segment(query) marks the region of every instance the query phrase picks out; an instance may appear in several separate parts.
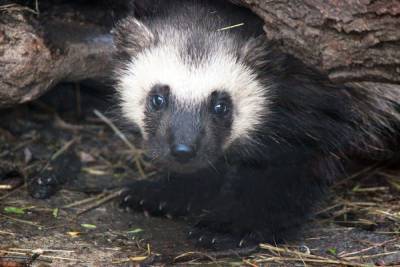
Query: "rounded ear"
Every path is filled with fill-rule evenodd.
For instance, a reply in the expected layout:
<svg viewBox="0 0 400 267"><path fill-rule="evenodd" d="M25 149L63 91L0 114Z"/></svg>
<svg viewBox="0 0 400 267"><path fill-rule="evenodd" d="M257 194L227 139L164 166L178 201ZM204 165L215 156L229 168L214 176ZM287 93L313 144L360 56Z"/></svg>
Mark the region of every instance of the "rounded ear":
<svg viewBox="0 0 400 267"><path fill-rule="evenodd" d="M269 71L274 70L278 71L282 69L285 56L282 52L280 52L272 42L267 39L265 35L261 35L255 38L251 38L243 44L239 52L239 56L242 61L248 66L254 69L262 71L266 70Z"/></svg>
<svg viewBox="0 0 400 267"><path fill-rule="evenodd" d="M263 68L267 63L270 45L269 45L265 35L261 35L255 38L251 38L241 47L240 52L240 58L248 65L255 68Z"/></svg>
<svg viewBox="0 0 400 267"><path fill-rule="evenodd" d="M156 42L156 38L149 28L142 23L136 19L132 17L128 17L118 22L116 26L113 31L114 44L115 44L118 54L133 57Z"/></svg>

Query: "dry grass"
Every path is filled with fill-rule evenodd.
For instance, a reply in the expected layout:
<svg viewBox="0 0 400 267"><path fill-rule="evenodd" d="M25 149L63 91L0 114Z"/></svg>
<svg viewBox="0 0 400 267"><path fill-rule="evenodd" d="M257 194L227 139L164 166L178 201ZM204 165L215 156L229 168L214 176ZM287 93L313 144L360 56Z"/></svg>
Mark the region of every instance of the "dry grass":
<svg viewBox="0 0 400 267"><path fill-rule="evenodd" d="M332 198L329 205L316 213L322 217L317 219L320 224L334 224L352 228L366 229L372 232L390 235L392 237L384 241L373 243L356 240L362 244L362 248L356 250L337 252L334 248L324 253L320 251L312 252L308 249L286 246L276 246L265 244L259 245L262 251L245 260L254 265L274 263L280 265L293 264L307 266L355 266L364 267L376 265L385 266L400 266L400 177L392 173L387 173L377 168L368 168L363 171L346 179L334 186ZM396 254L396 261L389 263L379 259ZM386 230L382 231L379 227L384 225Z"/></svg>
<svg viewBox="0 0 400 267"><path fill-rule="evenodd" d="M400 266L400 180L396 172L389 172L377 166L372 166L338 182L333 188L333 193L326 205L317 212L317 219L311 224L318 226L320 230L308 234L305 239L285 245L261 244L257 251L244 250L213 253L184 251L177 251L172 260L181 265L242 266L276 265L281 266ZM96 111L94 116L84 124L73 124L63 121L59 115L54 113L42 114L39 120L48 122L54 120L53 128L68 132L72 135L53 144L46 161L28 161L29 153L25 153L25 148L34 143L40 143L40 134L46 130L34 129L31 135L13 137L0 122L0 146L2 139L13 145L9 148L10 154L21 152L19 158L21 162L13 162L21 166L22 173L27 176L39 165L46 165L50 161L62 156L72 145L77 147L91 163L84 166L83 173L89 177L111 176L114 169L130 164L129 175L139 179L152 175L151 170L146 168L141 158L141 151L136 149L120 129L103 113ZM27 229L45 229L49 231L54 230L65 238L69 238L67 234L79 236L83 220L87 228L96 227L90 223L90 217L95 209L100 210L121 194L119 190L91 194L78 198L70 197L67 190L60 192L62 200L56 209L52 206L54 200L38 203L29 198L21 198L26 187L19 187L10 192L9 184L0 185L0 225L5 226L0 229L0 239L14 240L26 233L20 233ZM72 245L58 248L44 246L33 248L11 246L0 243L0 267L4 260L11 261L22 258L25 262L42 261L46 262L57 261L66 264L95 265L90 260L78 255L79 248L70 249ZM151 239L137 245L137 249L133 250L132 240L127 241L130 247L127 253L110 258L109 264L122 265L129 263L159 263L157 247L151 247L146 243L156 241ZM24 215L4 213L4 207L22 208ZM119 141L118 156L113 146L107 147L107 141L116 136L113 142ZM113 243L108 247L100 247L102 251L124 249L118 244ZM88 244L99 237L89 230L88 239ZM346 232L359 231L364 235L347 236ZM7 150L0 152L0 161L8 157ZM373 238L366 240L365 235L379 236L379 240ZM114 236L114 230L109 231L106 223L107 235ZM82 140L99 140L88 145ZM341 235L335 235L335 231L345 233ZM49 219L56 217L55 223ZM125 237L126 233L117 234ZM346 242L351 245L343 246ZM104 216L110 216L107 212ZM99 222L98 228L102 226Z"/></svg>
<svg viewBox="0 0 400 267"><path fill-rule="evenodd" d="M309 238L301 246L297 243L285 245L260 244L259 251L244 257L237 256L234 262L234 253L228 254L203 253L189 252L181 255L175 259L190 258L182 264L199 264L199 262L211 264L218 266L236 265L241 266L320 266L349 266L360 267L383 266L400 266L400 180L396 174L385 172L374 166L338 182L333 188L333 194L327 205L318 212L316 221L322 228L337 225L331 231L343 229L368 231L388 236L382 241L372 242L361 239L351 240L358 245L356 249L352 249L337 251L335 247L323 250L317 246L311 249L306 245L308 240L322 239L319 235ZM345 242L348 240L335 240L336 244L340 244L341 241Z"/></svg>
<svg viewBox="0 0 400 267"><path fill-rule="evenodd" d="M11 3L13 4L8 4L0 5L0 12L28 12L32 13L36 15L39 15L39 6L38 1L36 1L35 8L33 9L27 6Z"/></svg>

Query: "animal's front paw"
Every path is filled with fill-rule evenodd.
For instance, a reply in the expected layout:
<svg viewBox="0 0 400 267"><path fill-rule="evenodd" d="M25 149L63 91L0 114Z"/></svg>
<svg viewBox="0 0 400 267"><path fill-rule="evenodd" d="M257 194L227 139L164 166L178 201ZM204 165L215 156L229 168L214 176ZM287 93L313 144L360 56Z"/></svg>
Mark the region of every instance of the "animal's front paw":
<svg viewBox="0 0 400 267"><path fill-rule="evenodd" d="M230 233L220 233L211 231L204 228L193 228L188 234L188 238L194 242L196 246L208 249L224 250L233 249L255 247L259 244L253 239L252 239L251 235L246 235L242 237L236 236Z"/></svg>
<svg viewBox="0 0 400 267"><path fill-rule="evenodd" d="M158 197L158 193L155 188L152 187L152 183L145 181L140 181L135 183L132 187L123 194L120 204L120 207L126 210L132 209L136 211L143 211L147 212L152 215L163 215L162 211L163 211L162 206Z"/></svg>
<svg viewBox="0 0 400 267"><path fill-rule="evenodd" d="M49 164L36 175L29 179L28 184L28 191L32 197L39 199L45 199L50 197L53 195L67 182L67 178L71 178L76 177L79 173L81 168L81 164L80 160L77 156L73 151L69 151L58 157Z"/></svg>
<svg viewBox="0 0 400 267"><path fill-rule="evenodd" d="M260 240L258 236L250 232L248 232L239 225L235 224L235 221L230 220L229 217L222 213L211 212L207 214L204 214L189 233L189 238L201 247L217 249L219 250L224 249L234 249L248 247L257 246Z"/></svg>
<svg viewBox="0 0 400 267"><path fill-rule="evenodd" d="M159 216L174 217L186 215L190 207L186 201L176 192L170 191L166 188L155 182L143 181L139 181L123 194L120 206L125 209L131 209L139 211L143 211L153 216Z"/></svg>
<svg viewBox="0 0 400 267"><path fill-rule="evenodd" d="M228 234L223 234L210 231L204 228L193 228L188 234L188 238L197 246L208 249L214 249L221 250L237 248L239 241Z"/></svg>
<svg viewBox="0 0 400 267"><path fill-rule="evenodd" d="M43 176L38 176L33 178L29 181L28 190L30 194L33 198L40 199L46 199L50 197L56 193L59 189L60 188L60 184L58 180L55 176L50 173L45 172L47 173L42 173Z"/></svg>

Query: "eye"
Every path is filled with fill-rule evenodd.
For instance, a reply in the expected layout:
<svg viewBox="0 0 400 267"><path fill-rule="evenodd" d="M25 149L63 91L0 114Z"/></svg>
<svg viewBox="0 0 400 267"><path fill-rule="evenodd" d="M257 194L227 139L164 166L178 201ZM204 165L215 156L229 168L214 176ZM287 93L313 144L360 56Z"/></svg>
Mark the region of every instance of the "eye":
<svg viewBox="0 0 400 267"><path fill-rule="evenodd" d="M153 109L158 110L162 109L165 105L166 104L166 100L164 96L162 95L153 95L152 97L151 95L150 102L151 106Z"/></svg>
<svg viewBox="0 0 400 267"><path fill-rule="evenodd" d="M210 111L211 113L220 117L227 118L227 116L231 111L233 106L232 105L231 97L230 96L227 92L218 90L213 92L210 97Z"/></svg>
<svg viewBox="0 0 400 267"><path fill-rule="evenodd" d="M228 113L229 110L228 105L227 103L220 101L222 102L217 102L213 107L213 113L217 115L223 115L227 113Z"/></svg>

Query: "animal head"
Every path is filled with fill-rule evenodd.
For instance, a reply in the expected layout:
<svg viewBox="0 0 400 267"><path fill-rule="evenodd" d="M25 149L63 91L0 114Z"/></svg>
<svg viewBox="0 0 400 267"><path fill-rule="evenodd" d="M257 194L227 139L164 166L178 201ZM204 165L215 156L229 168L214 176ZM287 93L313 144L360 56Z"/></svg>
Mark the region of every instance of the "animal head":
<svg viewBox="0 0 400 267"><path fill-rule="evenodd" d="M269 112L270 97L267 83L260 78L259 71L264 68L267 53L264 38L255 38L243 41L227 32L219 31L211 32L198 29L177 29L167 25L159 25L155 27L149 27L133 18L127 18L117 26L114 37L118 55L126 59L116 69L117 87L124 116L139 127L143 137L145 148L150 158L173 171L188 172L204 168L221 158L226 151L234 144L247 144L259 130Z"/></svg>

